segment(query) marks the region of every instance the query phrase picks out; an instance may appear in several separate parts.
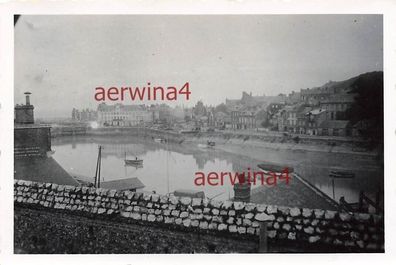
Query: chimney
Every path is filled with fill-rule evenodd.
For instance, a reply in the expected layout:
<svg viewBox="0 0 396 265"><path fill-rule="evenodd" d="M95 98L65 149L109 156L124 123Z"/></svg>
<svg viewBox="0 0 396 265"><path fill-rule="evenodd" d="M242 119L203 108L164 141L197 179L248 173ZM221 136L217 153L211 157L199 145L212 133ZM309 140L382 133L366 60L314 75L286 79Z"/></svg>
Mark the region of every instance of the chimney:
<svg viewBox="0 0 396 265"><path fill-rule="evenodd" d="M26 104L24 105L16 105L14 109L15 111L15 121L13 121L17 124L34 124L34 106L30 104L30 96L31 94L32 93L28 92L23 93L26 95Z"/></svg>
<svg viewBox="0 0 396 265"><path fill-rule="evenodd" d="M30 92L26 92L24 93L26 96L26 105L30 105L30 97L31 93Z"/></svg>

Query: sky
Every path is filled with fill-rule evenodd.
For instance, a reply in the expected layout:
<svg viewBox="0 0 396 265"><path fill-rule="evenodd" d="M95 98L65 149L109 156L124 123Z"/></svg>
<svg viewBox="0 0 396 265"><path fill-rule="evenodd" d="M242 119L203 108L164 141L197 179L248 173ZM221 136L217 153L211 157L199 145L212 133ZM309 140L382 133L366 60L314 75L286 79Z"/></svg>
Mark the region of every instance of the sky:
<svg viewBox="0 0 396 265"><path fill-rule="evenodd" d="M383 70L383 24L381 15L178 15L22 15L15 27L15 71L14 80L15 104L24 103L24 91L32 92L31 102L35 107L35 117L70 117L72 107L96 109L98 102L94 100L95 88L99 86L104 87L144 86L149 82L153 85L181 87L184 83L189 82L191 95L189 100L184 100L157 102L172 105L194 106L199 99L208 105L218 105L227 99L240 99L243 91L257 95L274 95L322 85L330 80L341 81L366 72ZM123 100L125 104L139 104L156 102Z"/></svg>

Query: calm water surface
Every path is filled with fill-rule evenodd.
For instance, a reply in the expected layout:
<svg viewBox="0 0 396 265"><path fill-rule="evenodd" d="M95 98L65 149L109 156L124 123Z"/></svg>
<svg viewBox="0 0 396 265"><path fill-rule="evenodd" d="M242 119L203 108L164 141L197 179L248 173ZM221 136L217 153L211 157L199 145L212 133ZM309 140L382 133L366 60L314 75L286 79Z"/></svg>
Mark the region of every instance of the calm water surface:
<svg viewBox="0 0 396 265"><path fill-rule="evenodd" d="M115 138L110 137L91 137L57 138L52 141L52 149L56 151L53 156L70 174L83 176L92 180L95 174L96 163L99 145L103 146L101 175L104 180L113 180L125 178L136 177L145 185L144 191L155 191L160 194L165 194L180 189L204 190L206 196L224 200L233 197L233 190L229 181L225 181L225 186L210 186L198 187L194 185L195 172L201 171L207 173L212 171L219 172L245 172L249 166L252 171L259 169L255 166L264 161L283 164L292 165L297 173L337 201L343 195L348 202L357 202L360 189L373 196L378 189L383 190L383 171L380 162L374 157L359 155L301 151L277 150L263 148L259 160L214 149L201 148L194 144L167 144L157 143L150 139L123 136ZM351 170L356 174L354 179L337 179L333 180L328 177L329 170L334 168ZM132 159L136 156L144 160L143 168L124 167L125 152L128 158Z"/></svg>

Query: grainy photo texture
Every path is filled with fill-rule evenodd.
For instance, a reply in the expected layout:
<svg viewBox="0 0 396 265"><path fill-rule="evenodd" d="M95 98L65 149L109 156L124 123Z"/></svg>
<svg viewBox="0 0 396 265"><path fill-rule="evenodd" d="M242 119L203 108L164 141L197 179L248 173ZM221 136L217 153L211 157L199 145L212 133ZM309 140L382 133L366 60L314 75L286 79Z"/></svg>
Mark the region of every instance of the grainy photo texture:
<svg viewBox="0 0 396 265"><path fill-rule="evenodd" d="M348 14L342 15L15 15L14 24L15 45L14 190L14 252L18 254L41 254L220 253L239 253L384 252L383 23L382 15Z"/></svg>

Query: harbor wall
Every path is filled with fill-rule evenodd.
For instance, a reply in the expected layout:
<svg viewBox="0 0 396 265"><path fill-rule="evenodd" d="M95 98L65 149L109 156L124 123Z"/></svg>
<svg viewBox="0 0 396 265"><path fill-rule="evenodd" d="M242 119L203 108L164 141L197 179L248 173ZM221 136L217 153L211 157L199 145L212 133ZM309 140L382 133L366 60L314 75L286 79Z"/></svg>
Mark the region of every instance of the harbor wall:
<svg viewBox="0 0 396 265"><path fill-rule="evenodd" d="M257 252L259 243L260 227L263 222L267 225L268 246L289 246L288 250L295 248L301 248L307 250L317 250L321 252L384 252L384 221L382 216L362 213L347 213L317 209L295 208L258 204L228 201L219 201L195 198L168 196L127 191L121 192L114 190L99 189L15 180L14 185L14 202L17 209L25 208L66 215L111 222L163 229L177 233L192 234L198 237L207 237L206 243L211 242L210 237L220 238L224 252ZM23 226L25 216L20 216L19 222L23 225L15 226L15 237L20 238L25 233L30 233L35 229L44 228ZM191 244L187 251L193 250L198 241L187 243L188 239L185 244ZM103 237L102 244L111 243L109 237ZM132 237L130 244L135 244L140 238ZM161 234L160 239L167 243L167 236ZM25 244L22 239L15 247L17 248ZM242 242L240 248L234 246L238 241ZM216 250L217 246L208 248ZM66 232L59 232L64 236ZM51 226L47 222L49 230Z"/></svg>

